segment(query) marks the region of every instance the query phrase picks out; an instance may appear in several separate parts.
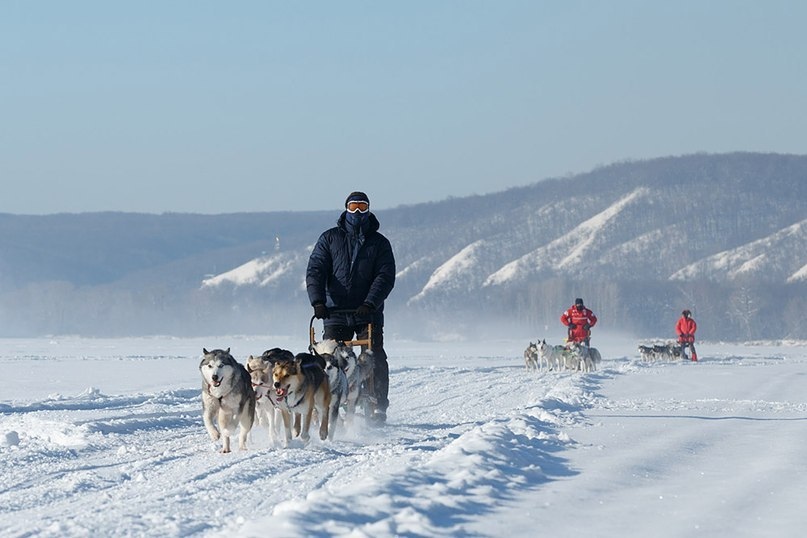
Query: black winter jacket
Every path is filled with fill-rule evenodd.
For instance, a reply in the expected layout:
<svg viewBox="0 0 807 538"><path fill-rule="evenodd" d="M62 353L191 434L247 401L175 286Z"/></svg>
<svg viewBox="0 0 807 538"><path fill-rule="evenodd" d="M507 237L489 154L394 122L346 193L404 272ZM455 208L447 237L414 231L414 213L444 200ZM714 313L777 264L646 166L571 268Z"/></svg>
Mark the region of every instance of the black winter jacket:
<svg viewBox="0 0 807 538"><path fill-rule="evenodd" d="M311 304L324 303L330 309L354 309L366 302L375 308L372 321L375 325L383 326L383 314L384 302L394 287L396 269L393 251L387 238L378 232L380 225L374 214L369 214L369 227L364 241L357 254L355 261L351 264L351 251L350 240L345 223L346 212L343 212L337 222L337 226L327 230L321 234L309 258L306 275L306 288Z"/></svg>

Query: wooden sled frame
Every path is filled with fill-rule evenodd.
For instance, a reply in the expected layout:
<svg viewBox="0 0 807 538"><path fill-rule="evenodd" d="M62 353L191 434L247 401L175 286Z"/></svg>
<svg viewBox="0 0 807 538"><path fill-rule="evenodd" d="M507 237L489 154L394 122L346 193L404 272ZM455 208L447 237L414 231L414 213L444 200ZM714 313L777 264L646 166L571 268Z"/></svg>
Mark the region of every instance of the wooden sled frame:
<svg viewBox="0 0 807 538"><path fill-rule="evenodd" d="M367 339L357 339L344 341L344 345L351 347L358 346L362 346L372 350L372 323L368 323L367 328ZM316 317L312 315L309 325L309 342L310 346L309 349L313 349L316 343L314 321ZM339 310L334 313L354 313L356 310Z"/></svg>

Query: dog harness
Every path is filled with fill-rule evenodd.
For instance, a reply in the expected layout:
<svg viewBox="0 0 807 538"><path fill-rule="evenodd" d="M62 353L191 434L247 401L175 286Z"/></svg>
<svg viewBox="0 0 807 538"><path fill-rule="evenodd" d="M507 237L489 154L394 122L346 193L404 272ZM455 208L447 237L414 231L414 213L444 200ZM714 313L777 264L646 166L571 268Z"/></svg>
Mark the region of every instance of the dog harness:
<svg viewBox="0 0 807 538"><path fill-rule="evenodd" d="M260 383L252 383L253 388L256 387L262 387L270 390L274 390L274 387ZM276 403L270 398L267 399L272 403L273 407L277 407ZM256 400L262 399L263 395L258 395L256 391Z"/></svg>

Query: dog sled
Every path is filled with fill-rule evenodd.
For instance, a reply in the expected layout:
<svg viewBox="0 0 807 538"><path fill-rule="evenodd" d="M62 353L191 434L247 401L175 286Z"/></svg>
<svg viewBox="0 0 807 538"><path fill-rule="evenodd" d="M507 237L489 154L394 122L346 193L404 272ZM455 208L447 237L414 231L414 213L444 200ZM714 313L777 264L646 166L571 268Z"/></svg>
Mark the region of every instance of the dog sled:
<svg viewBox="0 0 807 538"><path fill-rule="evenodd" d="M349 394L346 403L346 414L353 415L357 410L367 418L372 417L377 406L377 402L374 392L374 361L372 351L372 338L373 330L372 323L368 323L366 338L337 341L337 345L343 349L348 350L346 361L342 363L347 378L350 385L349 391L355 391L355 394ZM316 355L322 342L316 341L314 321L317 316L312 316L309 323L309 350ZM356 310L350 309L332 310L333 314L354 314ZM358 355L352 349L358 345L362 349Z"/></svg>

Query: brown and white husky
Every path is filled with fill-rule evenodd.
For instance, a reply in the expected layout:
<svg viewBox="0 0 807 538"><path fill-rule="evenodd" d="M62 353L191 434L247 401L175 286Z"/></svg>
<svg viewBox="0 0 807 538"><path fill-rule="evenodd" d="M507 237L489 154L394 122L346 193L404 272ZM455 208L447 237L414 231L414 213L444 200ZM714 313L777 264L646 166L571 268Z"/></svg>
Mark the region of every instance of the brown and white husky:
<svg viewBox="0 0 807 538"><path fill-rule="evenodd" d="M316 411L320 421L319 435L321 440L325 440L328 436L330 398L331 398L328 380L324 370L324 359L308 353L298 353L293 360L281 359L274 363L272 375L276 401L281 412L285 429L285 442L287 447L292 437L292 418L294 414L294 436L299 435L304 442L308 443L310 436L309 431L314 411Z"/></svg>

